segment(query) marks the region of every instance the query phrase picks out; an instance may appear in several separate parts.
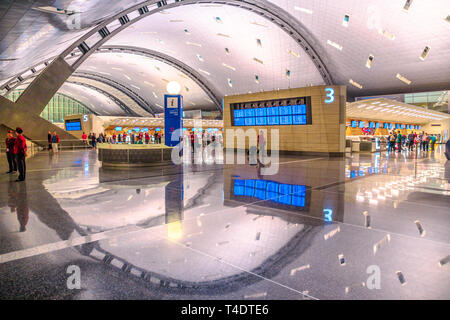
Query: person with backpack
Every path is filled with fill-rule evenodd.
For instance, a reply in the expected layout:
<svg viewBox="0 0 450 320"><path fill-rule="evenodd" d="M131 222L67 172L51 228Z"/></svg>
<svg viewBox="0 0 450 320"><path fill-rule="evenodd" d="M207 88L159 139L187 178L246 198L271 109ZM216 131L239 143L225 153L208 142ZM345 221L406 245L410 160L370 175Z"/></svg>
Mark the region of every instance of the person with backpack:
<svg viewBox="0 0 450 320"><path fill-rule="evenodd" d="M428 152L429 150L429 137L425 132L422 139L423 148L423 152L424 151Z"/></svg>
<svg viewBox="0 0 450 320"><path fill-rule="evenodd" d="M16 138L14 144L14 154L16 159L17 167L19 172L19 176L16 182L25 181L26 173L26 164L25 160L27 156L27 149L26 140L24 136L22 135L23 131L19 126L17 129L16 127Z"/></svg>

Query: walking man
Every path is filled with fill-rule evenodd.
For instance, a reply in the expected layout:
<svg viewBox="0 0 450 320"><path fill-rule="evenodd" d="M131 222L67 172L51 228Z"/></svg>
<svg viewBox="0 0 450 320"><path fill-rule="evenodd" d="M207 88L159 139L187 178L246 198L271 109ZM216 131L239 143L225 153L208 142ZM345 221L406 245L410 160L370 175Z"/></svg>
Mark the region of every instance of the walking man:
<svg viewBox="0 0 450 320"><path fill-rule="evenodd" d="M13 135L13 131L9 130L8 129L8 134L6 140L5 138L6 149L5 151L7 158L9 166L9 171L5 173L16 173L17 169L17 166L14 153L14 149L15 139Z"/></svg>
<svg viewBox="0 0 450 320"><path fill-rule="evenodd" d="M25 159L27 155L27 149L26 140L24 136L22 135L23 131L20 127L16 128L16 136L14 147L14 152L16 159L17 165L19 172L19 176L17 180L16 179L17 182L21 181L25 181L26 173L26 164Z"/></svg>

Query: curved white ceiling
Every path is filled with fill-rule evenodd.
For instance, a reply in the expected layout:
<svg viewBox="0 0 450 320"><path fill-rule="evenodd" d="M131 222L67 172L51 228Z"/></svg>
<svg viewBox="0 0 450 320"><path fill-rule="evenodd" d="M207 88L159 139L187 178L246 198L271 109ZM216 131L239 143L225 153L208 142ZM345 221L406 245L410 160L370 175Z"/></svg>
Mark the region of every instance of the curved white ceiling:
<svg viewBox="0 0 450 320"><path fill-rule="evenodd" d="M184 109L209 109L216 110L215 105L202 89L192 79L188 78L185 74L173 67L163 62L151 58L129 53L110 53L95 53L84 62L76 71L92 73L108 78L127 87L142 97L151 105L163 112L164 98L168 81L178 81L182 86L181 92L184 102Z"/></svg>

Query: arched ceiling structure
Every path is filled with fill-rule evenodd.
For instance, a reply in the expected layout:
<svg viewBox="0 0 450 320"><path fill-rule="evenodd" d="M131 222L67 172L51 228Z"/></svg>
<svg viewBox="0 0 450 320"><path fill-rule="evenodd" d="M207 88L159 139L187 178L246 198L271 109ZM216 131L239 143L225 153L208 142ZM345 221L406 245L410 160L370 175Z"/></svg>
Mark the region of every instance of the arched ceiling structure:
<svg viewBox="0 0 450 320"><path fill-rule="evenodd" d="M201 75L209 88L220 96L242 93L281 89L331 83L348 86L348 95L353 96L448 89L450 85L450 52L448 45L450 38L450 24L447 17L450 7L447 0L415 0L407 10L403 9L405 0L344 0L340 1L324 0L311 1L283 0L209 1L169 1L157 3L153 1L118 1L109 7L104 2L58 1L58 6L80 5L81 30L71 30L62 20L70 18L31 9L49 1L38 1L20 14L17 1L9 1L8 11L16 12L16 23L30 35L26 40L18 36L14 39L14 30L3 27L11 18L8 14L0 15L0 80L1 86L28 72L31 67L60 53L91 30L95 36L86 40L86 44L95 49L95 42L102 38L95 30L104 24L115 34L99 46L129 46L160 53L182 62ZM161 106L167 80L176 80L183 84L186 109L213 110L217 105L198 82L188 79L185 73L165 62L129 52L86 55L76 72L94 72L135 91L151 106ZM132 23L123 25L117 20L125 12ZM420 60L422 52L426 46L430 48L428 55ZM150 12L137 13L139 8L145 4ZM102 14L96 17L93 8L102 9ZM370 55L374 57L369 69L366 63ZM24 24L32 18L34 22Z"/></svg>

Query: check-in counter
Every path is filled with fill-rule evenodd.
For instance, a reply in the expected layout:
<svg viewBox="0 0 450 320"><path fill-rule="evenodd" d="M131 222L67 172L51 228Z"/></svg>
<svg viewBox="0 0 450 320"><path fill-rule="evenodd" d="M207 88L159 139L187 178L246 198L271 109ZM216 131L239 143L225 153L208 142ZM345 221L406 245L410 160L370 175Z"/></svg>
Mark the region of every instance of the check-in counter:
<svg viewBox="0 0 450 320"><path fill-rule="evenodd" d="M351 152L375 152L386 151L387 145L386 139L380 135L380 137L376 136L348 136L346 145L351 147Z"/></svg>

